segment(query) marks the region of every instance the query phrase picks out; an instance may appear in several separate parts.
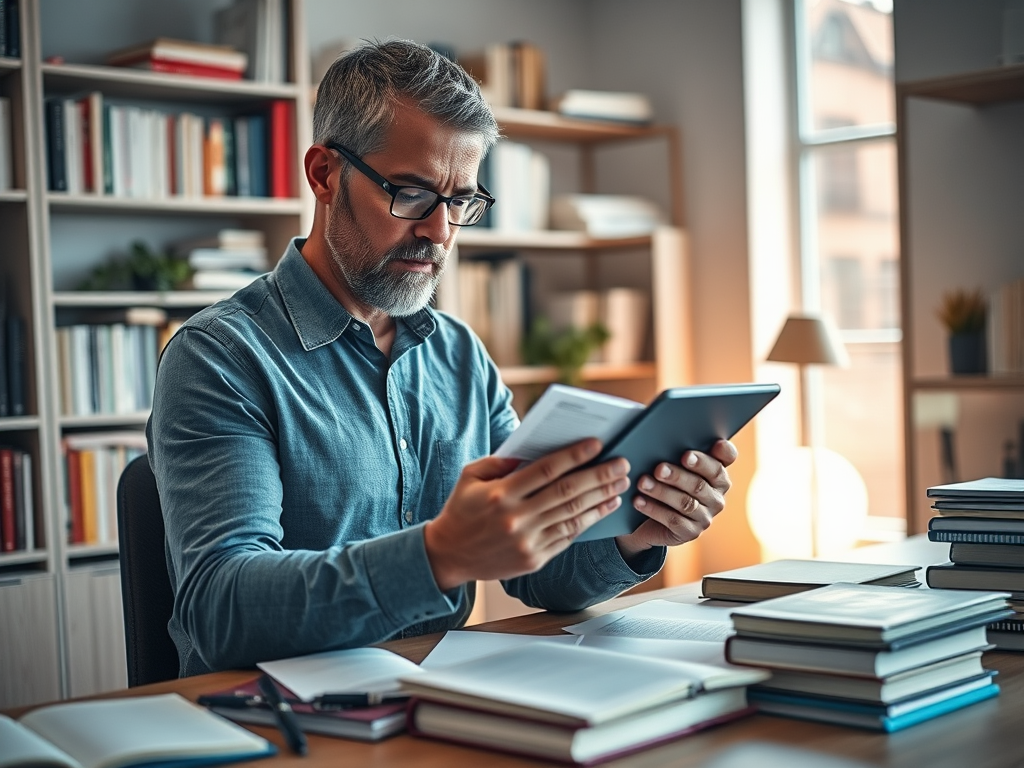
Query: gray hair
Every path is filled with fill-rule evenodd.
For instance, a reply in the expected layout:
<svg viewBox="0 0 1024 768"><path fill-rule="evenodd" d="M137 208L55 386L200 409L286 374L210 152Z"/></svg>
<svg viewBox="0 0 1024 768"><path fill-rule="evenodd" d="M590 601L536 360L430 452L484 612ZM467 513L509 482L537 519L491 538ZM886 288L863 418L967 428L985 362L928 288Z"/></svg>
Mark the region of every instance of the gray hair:
<svg viewBox="0 0 1024 768"><path fill-rule="evenodd" d="M338 58L327 71L318 88L313 118L313 138L316 143L338 142L360 157L382 149L399 100L405 100L446 126L477 135L482 139L485 154L499 138L499 130L490 108L482 96L478 84L456 63L427 47L408 40L391 39L386 41L368 41Z"/></svg>

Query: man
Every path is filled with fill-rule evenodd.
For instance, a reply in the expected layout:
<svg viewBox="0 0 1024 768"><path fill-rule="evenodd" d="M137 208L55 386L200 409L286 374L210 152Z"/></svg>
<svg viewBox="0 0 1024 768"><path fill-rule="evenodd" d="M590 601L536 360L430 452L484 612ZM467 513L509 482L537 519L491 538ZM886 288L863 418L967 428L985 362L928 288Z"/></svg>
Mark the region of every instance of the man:
<svg viewBox="0 0 1024 768"><path fill-rule="evenodd" d="M465 325L428 307L460 226L474 224L492 200L476 181L480 162L497 137L497 126L475 83L455 64L412 42L367 44L336 62L319 87L314 117L314 145L305 153L305 173L317 203L310 237L294 240L273 273L190 319L163 353L148 436L166 524L168 565L176 599L170 627L185 675L461 626L471 610L475 579L502 579L507 591L532 606L573 611L619 593L658 572L667 546L694 539L722 508L734 447L722 440L709 455L690 453L642 478L634 504L651 518L630 536L573 545L574 537L617 507L629 467L622 458L582 470L601 448L595 440L583 441L514 472L516 462L490 456L518 424L509 392L482 346Z"/></svg>

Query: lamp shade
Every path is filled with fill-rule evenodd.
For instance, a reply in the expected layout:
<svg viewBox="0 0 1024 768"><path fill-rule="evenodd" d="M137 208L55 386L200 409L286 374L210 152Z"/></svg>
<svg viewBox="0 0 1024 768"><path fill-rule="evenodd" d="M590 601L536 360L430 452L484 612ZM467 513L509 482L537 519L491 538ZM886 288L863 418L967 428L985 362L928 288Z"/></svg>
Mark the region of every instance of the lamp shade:
<svg viewBox="0 0 1024 768"><path fill-rule="evenodd" d="M767 357L767 361L806 364L819 364L845 367L849 365L849 359L845 347L834 326L824 318L806 315L791 315L787 319L771 351Z"/></svg>

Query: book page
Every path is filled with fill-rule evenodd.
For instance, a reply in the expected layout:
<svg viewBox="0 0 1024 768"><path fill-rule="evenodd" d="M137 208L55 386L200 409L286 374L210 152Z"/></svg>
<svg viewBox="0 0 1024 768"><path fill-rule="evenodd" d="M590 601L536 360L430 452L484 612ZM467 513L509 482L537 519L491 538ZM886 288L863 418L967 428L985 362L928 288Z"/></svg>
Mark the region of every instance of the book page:
<svg viewBox="0 0 1024 768"><path fill-rule="evenodd" d="M515 458L532 461L585 438L595 437L606 443L621 431L644 405L627 399L555 384L549 387L526 415L521 424L495 452L495 456Z"/></svg>
<svg viewBox="0 0 1024 768"><path fill-rule="evenodd" d="M655 599L620 611L609 613L562 629L573 634L590 636L601 635L641 638L722 642L732 633L731 608L706 605L696 605Z"/></svg>
<svg viewBox="0 0 1024 768"><path fill-rule="evenodd" d="M302 700L308 702L323 694L334 693L372 693L397 691L401 688L398 677L414 675L423 671L418 665L393 652L380 648L356 648L312 654L305 656L260 663L257 666Z"/></svg>
<svg viewBox="0 0 1024 768"><path fill-rule="evenodd" d="M446 633L434 648L421 663L422 669L433 669L478 658L521 645L537 642L551 642L574 645L579 643L580 638L574 635L531 635L493 632L451 630Z"/></svg>
<svg viewBox="0 0 1024 768"><path fill-rule="evenodd" d="M14 768L18 766L33 766L33 768L81 768L74 759L22 725L8 717L0 715L0 768Z"/></svg>
<svg viewBox="0 0 1024 768"><path fill-rule="evenodd" d="M219 762L226 758L256 757L273 753L275 748L262 738L190 702L176 694L54 704L35 710L22 717L20 722L74 758L84 768L116 768L148 762L166 762L188 757L198 765L206 761Z"/></svg>

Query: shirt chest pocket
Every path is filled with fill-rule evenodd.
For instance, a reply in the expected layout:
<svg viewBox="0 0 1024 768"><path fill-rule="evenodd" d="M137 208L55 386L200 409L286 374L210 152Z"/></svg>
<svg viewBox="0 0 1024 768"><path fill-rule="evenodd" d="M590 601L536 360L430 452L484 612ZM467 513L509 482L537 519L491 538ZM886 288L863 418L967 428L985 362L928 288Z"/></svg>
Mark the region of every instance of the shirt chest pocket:
<svg viewBox="0 0 1024 768"><path fill-rule="evenodd" d="M478 458L470 441L463 439L447 440L437 439L434 444L434 471L430 473L431 477L425 485L425 497L432 497L432 503L428 503L421 511L425 519L430 519L438 514L457 483L466 464Z"/></svg>

